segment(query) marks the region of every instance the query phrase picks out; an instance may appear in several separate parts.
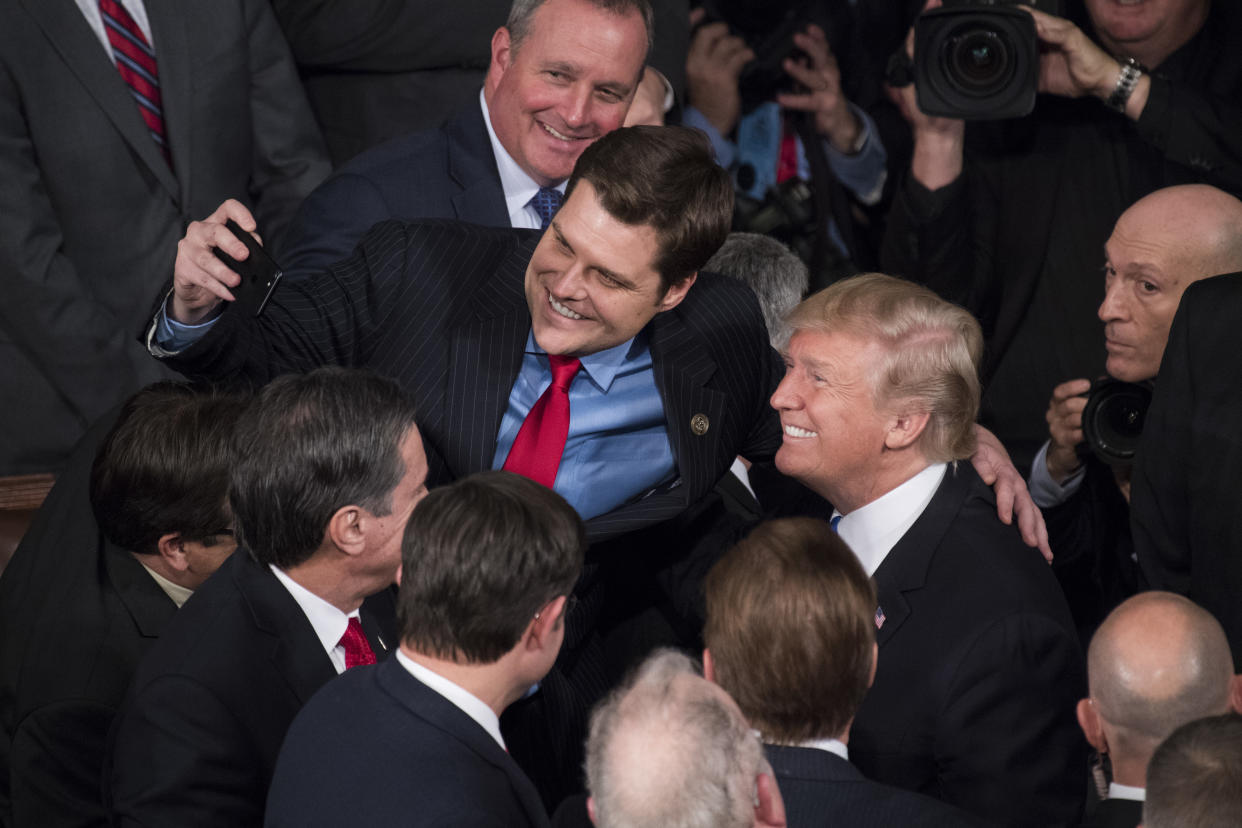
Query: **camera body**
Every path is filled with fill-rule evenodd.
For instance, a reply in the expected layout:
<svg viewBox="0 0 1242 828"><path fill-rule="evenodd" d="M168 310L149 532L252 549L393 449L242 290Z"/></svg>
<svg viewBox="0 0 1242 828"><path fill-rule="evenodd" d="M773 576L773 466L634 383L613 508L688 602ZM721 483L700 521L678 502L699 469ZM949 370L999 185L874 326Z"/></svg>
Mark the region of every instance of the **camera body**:
<svg viewBox="0 0 1242 828"><path fill-rule="evenodd" d="M1132 464L1152 398L1153 386L1151 382L1131 383L1104 376L1093 383L1087 395L1087 403L1082 414L1082 425L1085 441L1095 455L1109 465Z"/></svg>
<svg viewBox="0 0 1242 828"><path fill-rule="evenodd" d="M915 24L914 72L919 108L928 115L971 120L988 120L1021 117L1033 111L1038 84L1040 48L1033 19L1028 13L1015 7L1021 0L946 0L944 6L921 13ZM1061 15L1060 0L1027 0L1026 5L1051 14Z"/></svg>

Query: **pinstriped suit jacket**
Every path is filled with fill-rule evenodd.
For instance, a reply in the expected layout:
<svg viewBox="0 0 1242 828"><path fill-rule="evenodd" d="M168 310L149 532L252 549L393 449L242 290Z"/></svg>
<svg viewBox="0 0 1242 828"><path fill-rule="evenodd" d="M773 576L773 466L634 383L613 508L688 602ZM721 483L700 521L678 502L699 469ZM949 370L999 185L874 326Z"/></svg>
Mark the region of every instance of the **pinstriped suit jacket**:
<svg viewBox="0 0 1242 828"><path fill-rule="evenodd" d="M430 462L429 482L434 485L491 467L500 422L519 368L531 321L523 289L525 269L540 235L535 231L480 227L452 221L436 220L408 224L392 221L375 225L350 258L319 274L296 274L284 282L258 320L227 310L205 338L167 360L183 373L214 378L242 376L262 382L284 372L309 370L323 363L365 367L397 379L416 399L421 410L419 423ZM679 474L671 484L645 494L587 523L590 540L597 541L671 518L706 494L738 453L758 462L771 459L780 443L779 421L767 401L781 374L754 295L743 284L725 277L702 273L681 304L650 322L649 339L657 385L664 401L668 431ZM698 413L708 417L708 430L697 436L689 425Z"/></svg>

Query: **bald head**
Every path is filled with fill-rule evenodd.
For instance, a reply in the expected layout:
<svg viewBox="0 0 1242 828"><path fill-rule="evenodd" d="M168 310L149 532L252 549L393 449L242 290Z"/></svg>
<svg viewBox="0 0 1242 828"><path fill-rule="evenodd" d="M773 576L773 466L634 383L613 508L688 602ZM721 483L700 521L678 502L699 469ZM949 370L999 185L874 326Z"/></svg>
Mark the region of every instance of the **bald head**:
<svg viewBox="0 0 1242 828"><path fill-rule="evenodd" d="M763 764L762 747L732 700L720 688L695 674L691 660L678 653L664 650L644 663L630 683L612 694L592 715L587 751L588 786L594 805L594 819L599 828L636 828L640 826L678 825L687 828L750 828L754 823L755 779Z"/></svg>
<svg viewBox="0 0 1242 828"><path fill-rule="evenodd" d="M1113 731L1114 748L1146 757L1175 729L1188 721L1229 711L1233 665L1230 650L1221 626L1210 614L1182 596L1164 592L1144 592L1125 601L1107 617L1092 639L1088 653L1089 693L1100 715Z"/></svg>
<svg viewBox="0 0 1242 828"><path fill-rule="evenodd" d="M1155 377L1168 339L1169 328L1184 290L1193 282L1206 277L1242 270L1242 201L1214 187L1196 184L1171 187L1156 191L1135 203L1120 216L1106 245L1106 295L1098 313L1106 328L1109 375L1132 382Z"/></svg>

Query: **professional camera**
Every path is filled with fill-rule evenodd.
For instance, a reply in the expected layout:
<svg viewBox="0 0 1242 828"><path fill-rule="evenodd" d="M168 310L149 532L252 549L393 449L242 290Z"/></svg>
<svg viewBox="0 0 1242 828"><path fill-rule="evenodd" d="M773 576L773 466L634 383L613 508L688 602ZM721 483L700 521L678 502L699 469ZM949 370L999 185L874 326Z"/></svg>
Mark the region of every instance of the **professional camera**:
<svg viewBox="0 0 1242 828"><path fill-rule="evenodd" d="M1015 6L1022 0L944 0L944 6L921 13L915 25L914 71L919 109L928 115L975 120L1002 119L1028 115L1034 107L1039 75L1039 43L1032 17ZM1025 0L1027 5L1050 14L1061 16L1061 0Z"/></svg>
<svg viewBox="0 0 1242 828"><path fill-rule="evenodd" d="M1106 377L1094 382L1087 396L1087 403L1082 415L1082 426L1086 442L1098 458L1111 465L1132 463L1152 397L1152 382L1130 383Z"/></svg>

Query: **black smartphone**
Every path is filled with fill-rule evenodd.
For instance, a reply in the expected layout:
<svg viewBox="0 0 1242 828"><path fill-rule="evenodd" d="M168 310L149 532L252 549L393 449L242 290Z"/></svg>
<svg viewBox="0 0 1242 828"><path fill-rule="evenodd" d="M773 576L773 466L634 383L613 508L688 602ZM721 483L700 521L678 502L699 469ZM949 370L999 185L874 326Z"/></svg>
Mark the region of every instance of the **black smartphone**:
<svg viewBox="0 0 1242 828"><path fill-rule="evenodd" d="M259 243L230 218L225 225L247 247L249 254L245 260L239 262L218 248L213 248L214 255L242 277L240 284L231 290L236 300L234 304L237 309L257 317L261 314L282 276L281 268Z"/></svg>

